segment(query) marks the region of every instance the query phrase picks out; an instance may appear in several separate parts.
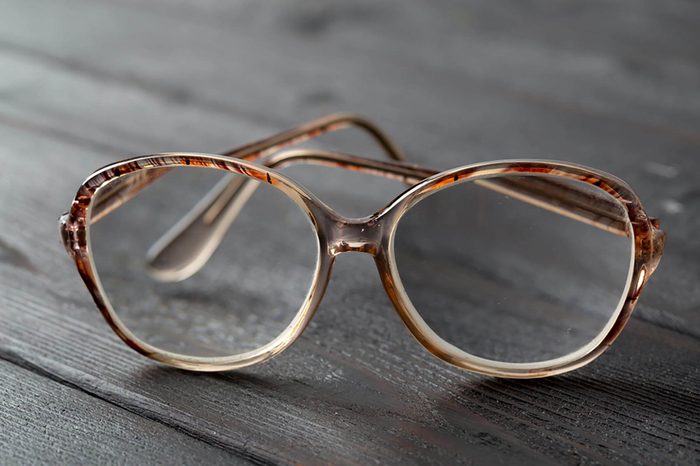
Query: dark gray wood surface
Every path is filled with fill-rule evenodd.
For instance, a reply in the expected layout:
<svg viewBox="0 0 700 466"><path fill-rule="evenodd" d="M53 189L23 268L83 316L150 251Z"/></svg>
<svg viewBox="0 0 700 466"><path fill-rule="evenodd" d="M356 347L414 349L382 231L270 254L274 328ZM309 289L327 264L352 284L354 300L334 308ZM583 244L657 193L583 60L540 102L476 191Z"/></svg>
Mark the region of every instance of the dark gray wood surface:
<svg viewBox="0 0 700 466"><path fill-rule="evenodd" d="M372 463L618 463L697 464L700 457L700 158L700 6L694 1L494 2L336 2L316 1L234 2L38 0L30 2L0 0L0 260L0 459L4 462L143 462ZM57 239L56 219L67 207L79 183L95 168L128 155L173 150L217 152L334 110L364 113L385 127L415 161L440 168L499 158L540 157L575 161L615 173L629 182L669 233L667 251L630 324L614 347L596 362L569 375L538 381L505 381L465 373L433 359L406 331L385 297L368 256L341 256L327 295L311 326L294 346L270 363L238 372L213 375L192 374L161 367L133 353L107 329ZM321 179L325 169L297 170L292 174L344 214L369 214L402 189L398 184L340 173ZM353 143L353 152L369 150L369 145ZM350 136L331 138L343 147Z"/></svg>

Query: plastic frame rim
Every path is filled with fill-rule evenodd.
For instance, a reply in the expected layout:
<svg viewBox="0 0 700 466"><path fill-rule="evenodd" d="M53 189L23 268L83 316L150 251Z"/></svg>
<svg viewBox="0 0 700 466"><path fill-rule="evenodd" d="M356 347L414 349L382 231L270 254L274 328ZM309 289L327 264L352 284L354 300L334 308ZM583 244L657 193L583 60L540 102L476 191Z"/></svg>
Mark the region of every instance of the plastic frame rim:
<svg viewBox="0 0 700 466"><path fill-rule="evenodd" d="M385 257L376 264L392 279L383 281L386 291L406 326L425 348L438 358L455 366L482 374L506 378L535 378L555 375L573 370L587 364L605 351L617 337L629 318L641 290L635 287L640 275L634 272L644 267L636 261L643 256L637 252L637 241L630 241L631 250L627 277L617 307L596 337L584 346L566 355L551 359L528 363L505 362L488 359L473 355L446 341L431 329L414 306L403 286L398 265L395 259L394 240L402 218L414 205L442 190L460 183L513 174L524 176L559 176L581 181L592 176L617 185L617 190L605 191L614 196L628 212L627 203L639 205L639 201L628 186L619 179L587 167L563 162L534 160L506 160L474 164L445 171L407 190L386 213L397 217L389 223L393 226L388 233L385 249ZM533 172L516 170L510 171L515 167L537 169ZM646 224L648 220L644 214L639 220ZM634 227L630 218L630 223L634 232Z"/></svg>
<svg viewBox="0 0 700 466"><path fill-rule="evenodd" d="M587 364L605 351L617 337L630 317L643 286L658 263L654 225L644 211L638 198L624 182L603 172L570 163L540 160L508 160L478 163L445 171L424 179L406 190L387 206L368 217L356 219L342 217L303 187L272 168L228 156L193 153L165 153L132 158L100 169L87 179L80 188L68 214L61 219L61 231L66 245L99 310L117 335L129 346L149 358L179 368L200 371L220 371L241 368L268 360L290 346L302 333L318 308L327 287L336 255L349 251L365 252L373 255L384 287L397 312L415 338L429 351L442 360L458 367L483 374L511 378L529 378L549 376L569 371ZM620 202L627 212L633 233L633 255L623 300L615 316L597 339L584 349L556 359L534 363L502 363L469 355L441 339L427 326L403 289L393 252L393 241L397 227L403 215L416 203L440 190L457 183L505 174L556 176L576 180L596 186ZM309 217L317 235L319 250L316 270L306 299L287 328L271 342L255 350L228 357L195 357L163 351L140 340L125 327L112 307L100 282L89 247L89 221L93 198L99 189L114 180L139 170L168 167L184 167L188 166L210 167L240 174L274 186L294 201Z"/></svg>

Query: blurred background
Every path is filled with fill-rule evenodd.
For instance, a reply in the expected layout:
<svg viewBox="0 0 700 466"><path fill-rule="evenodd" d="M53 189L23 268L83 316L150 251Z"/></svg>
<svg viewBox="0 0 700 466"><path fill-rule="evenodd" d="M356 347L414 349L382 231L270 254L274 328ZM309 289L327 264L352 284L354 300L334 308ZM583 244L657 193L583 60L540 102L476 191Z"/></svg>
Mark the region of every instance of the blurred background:
<svg viewBox="0 0 700 466"><path fill-rule="evenodd" d="M281 462L365 462L371 459L452 462L478 453L482 459L507 461L520 456L531 461L693 461L698 455L697 397L700 326L700 45L700 6L694 1L387 1L272 1L0 0L0 317L0 354L6 374L6 409L23 410L26 416L12 422L3 444L9 458L20 453L10 446L21 438L29 452L42 452L48 438L60 447L44 452L58 460L71 460L70 449L80 444L88 459L129 461L128 449L160 439L212 458ZM620 344L595 365L572 378L521 385L483 380L435 362L408 334L386 300L367 257L340 259L329 294L311 327L289 353L250 375L196 376L160 370L121 345L102 321L57 240L55 219L66 210L79 184L96 168L131 155L170 151L220 152L331 112L359 112L380 124L414 162L439 169L504 158L543 158L577 162L613 173L629 183L668 232L667 252ZM367 215L404 189L401 184L318 168L296 168L288 172L344 215ZM352 131L324 139L351 152L380 156L370 142ZM131 441L123 431L147 431L140 418L186 433L187 440L173 440L169 430ZM98 423L90 429L105 437L95 442L84 430L96 412L119 419L111 428ZM97 405L75 414L73 397L84 397ZM61 435L56 419L79 430L74 437ZM45 386L56 382L67 392L56 398ZM19 382L28 367L36 382Z"/></svg>

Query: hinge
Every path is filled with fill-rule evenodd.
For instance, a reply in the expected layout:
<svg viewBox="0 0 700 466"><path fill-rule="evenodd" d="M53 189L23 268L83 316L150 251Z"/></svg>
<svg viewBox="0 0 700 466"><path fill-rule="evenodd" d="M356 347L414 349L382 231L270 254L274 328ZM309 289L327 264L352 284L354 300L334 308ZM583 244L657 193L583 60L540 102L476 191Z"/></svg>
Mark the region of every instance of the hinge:
<svg viewBox="0 0 700 466"><path fill-rule="evenodd" d="M67 252L71 256L75 256L76 252L82 248L85 242L85 230L84 226L73 221L71 215L68 213L64 213L59 219L59 233L64 246Z"/></svg>
<svg viewBox="0 0 700 466"><path fill-rule="evenodd" d="M666 240L666 233L661 228L660 221L655 218L651 218L650 221L652 228L652 254L650 262L650 275L656 270L663 254Z"/></svg>

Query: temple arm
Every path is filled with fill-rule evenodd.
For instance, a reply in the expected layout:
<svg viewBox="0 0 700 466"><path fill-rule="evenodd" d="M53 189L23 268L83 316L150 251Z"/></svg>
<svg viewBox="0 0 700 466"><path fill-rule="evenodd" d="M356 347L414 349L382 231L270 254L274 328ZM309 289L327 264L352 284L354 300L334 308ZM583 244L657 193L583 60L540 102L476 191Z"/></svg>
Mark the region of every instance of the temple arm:
<svg viewBox="0 0 700 466"><path fill-rule="evenodd" d="M149 271L155 278L165 281L182 281L195 273L205 264L219 245L228 229L259 184L256 180L236 176L236 183L224 179L184 217L150 248L147 255ZM604 195L560 181L533 177L503 177L474 180L475 184L618 235L625 236L629 234L627 217L618 204ZM437 173L439 171L408 164L376 160L328 151L303 149L285 151L262 159L258 162L273 169L298 164L324 165L352 170L414 184Z"/></svg>
<svg viewBox="0 0 700 466"><path fill-rule="evenodd" d="M338 113L329 115L253 143L226 152L222 155L253 161L276 152L285 147L302 143L320 136L326 133L333 132L346 128L354 127L365 131L376 141L390 159L399 161L407 159L401 150L372 122L358 115Z"/></svg>
<svg viewBox="0 0 700 466"><path fill-rule="evenodd" d="M325 134L347 128L356 128L364 131L372 137L390 159L399 161L405 160L405 156L386 134L370 121L360 116L351 114L338 113L326 116L249 144L227 151L223 155L253 161L279 151L283 148L291 145L300 144ZM169 172L173 168L160 168L148 170L149 174L134 175L126 182L118 183L114 185L100 197L101 202L93 207L91 219L93 223L132 198L159 178ZM240 182L238 178L225 177L221 184L217 185L211 192L216 194L217 203L210 212L214 212L228 203L227 199L234 195L239 189ZM224 190L224 185L229 188ZM213 197L208 195L208 200Z"/></svg>

